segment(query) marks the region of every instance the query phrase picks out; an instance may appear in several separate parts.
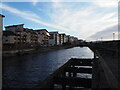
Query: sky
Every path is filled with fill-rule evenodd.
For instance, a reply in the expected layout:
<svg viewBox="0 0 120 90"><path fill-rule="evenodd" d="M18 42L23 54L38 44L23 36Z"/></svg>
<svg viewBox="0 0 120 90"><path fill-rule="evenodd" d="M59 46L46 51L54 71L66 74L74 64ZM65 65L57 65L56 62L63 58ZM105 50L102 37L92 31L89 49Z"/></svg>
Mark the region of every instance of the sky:
<svg viewBox="0 0 120 90"><path fill-rule="evenodd" d="M38 29L46 29L50 32L53 31L57 31L60 33L65 33L68 35L74 36L80 38L78 39L91 40L100 40L102 37L102 40L112 40L113 38L113 33L115 33L115 39L119 38L118 37L118 0L111 0L101 1L103 0L92 1L86 0L88 1L77 1L73 0L66 2L65 2L62 0L58 0L44 1L46 2L39 0L31 0L24 2L23 0L16 2L15 3L15 0L12 1L7 0L0 2L0 13L4 15L5 15L4 22L4 26L14 25L21 24L25 24L24 26L25 28Z"/></svg>

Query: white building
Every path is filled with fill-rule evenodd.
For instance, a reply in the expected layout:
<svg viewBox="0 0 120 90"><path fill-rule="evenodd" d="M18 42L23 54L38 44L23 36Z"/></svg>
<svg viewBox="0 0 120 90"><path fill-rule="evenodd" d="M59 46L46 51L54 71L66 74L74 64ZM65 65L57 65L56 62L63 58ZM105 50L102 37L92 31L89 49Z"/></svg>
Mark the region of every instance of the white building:
<svg viewBox="0 0 120 90"><path fill-rule="evenodd" d="M63 43L66 43L67 41L66 34L62 34L63 39Z"/></svg>
<svg viewBox="0 0 120 90"><path fill-rule="evenodd" d="M60 44L59 39L59 33L57 32L48 32L50 33L49 44L51 46L59 45Z"/></svg>
<svg viewBox="0 0 120 90"><path fill-rule="evenodd" d="M63 34L59 34L59 44L62 45L63 43Z"/></svg>

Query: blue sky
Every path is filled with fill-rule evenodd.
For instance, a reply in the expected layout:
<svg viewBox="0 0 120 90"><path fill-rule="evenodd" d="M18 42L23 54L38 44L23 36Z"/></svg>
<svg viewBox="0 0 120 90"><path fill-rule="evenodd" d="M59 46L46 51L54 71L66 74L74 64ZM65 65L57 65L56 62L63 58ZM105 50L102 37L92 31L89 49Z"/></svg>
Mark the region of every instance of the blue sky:
<svg viewBox="0 0 120 90"><path fill-rule="evenodd" d="M97 2L99 1L93 2L95 1L89 2L60 2L60 0L53 0L50 2L40 2L37 0L31 0L31 2L4 2L0 3L0 10L3 15L5 15L4 22L4 26L6 26L20 24L24 23L26 28L39 29L44 28L48 30L49 31L59 31L60 33L64 33L72 35L78 37L79 39L94 40L98 40L102 37L105 40L112 39L112 33L115 32L116 38L117 40L117 28L116 28L118 24L118 1L116 0L107 0L107 2Z"/></svg>

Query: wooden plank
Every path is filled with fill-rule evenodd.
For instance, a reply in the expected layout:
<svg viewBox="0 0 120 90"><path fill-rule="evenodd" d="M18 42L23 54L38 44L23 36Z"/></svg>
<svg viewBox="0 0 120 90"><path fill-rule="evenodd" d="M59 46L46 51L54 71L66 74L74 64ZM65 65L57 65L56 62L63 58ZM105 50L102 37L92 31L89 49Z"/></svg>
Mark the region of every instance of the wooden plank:
<svg viewBox="0 0 120 90"><path fill-rule="evenodd" d="M93 59L79 59L74 58L70 59L70 63L69 61L70 65L76 66L74 65L81 66L92 66Z"/></svg>
<svg viewBox="0 0 120 90"><path fill-rule="evenodd" d="M83 68L79 67L81 68L75 67L66 67L65 70L65 72L69 72L78 73L87 73L91 74L92 72L92 68Z"/></svg>
<svg viewBox="0 0 120 90"><path fill-rule="evenodd" d="M74 66L92 66L92 64L93 63L89 62L85 61L87 62L83 61L85 62L80 61L78 62L73 62L69 65Z"/></svg>
<svg viewBox="0 0 120 90"><path fill-rule="evenodd" d="M89 88L91 88L91 79L86 78L82 78L70 77L60 77L58 78L54 78L54 82L55 84L59 84L63 85L64 83L64 85L75 86Z"/></svg>
<svg viewBox="0 0 120 90"><path fill-rule="evenodd" d="M94 59L89 59L85 58L87 59L82 58L84 59L76 58L72 58L69 60L74 62L81 61L87 61L92 62L93 60Z"/></svg>
<svg viewBox="0 0 120 90"><path fill-rule="evenodd" d="M60 75L64 76L65 68L70 66L73 65L89 66L93 66L92 65L91 61L92 63L92 59L71 59L62 66L55 71L48 77L44 80L42 84L38 84L38 85L34 87L36 88L52 88L54 83L53 80L54 82L54 78ZM86 86L84 85L82 85L84 81L85 82L86 82L86 85L88 84L89 88L91 85L91 84L89 81L87 84L86 80L85 79L81 81L81 84L82 86ZM76 80L78 79L74 79L74 82L80 81L80 79ZM80 86L79 84L80 82L77 84L78 83L74 83L74 87L75 85ZM71 85L73 84L69 83L73 81L70 79L68 84ZM65 82L61 80L61 82L62 86L64 83L62 85L62 81L63 82ZM79 62L82 61L83 61L83 63ZM55 80L56 82L56 79Z"/></svg>

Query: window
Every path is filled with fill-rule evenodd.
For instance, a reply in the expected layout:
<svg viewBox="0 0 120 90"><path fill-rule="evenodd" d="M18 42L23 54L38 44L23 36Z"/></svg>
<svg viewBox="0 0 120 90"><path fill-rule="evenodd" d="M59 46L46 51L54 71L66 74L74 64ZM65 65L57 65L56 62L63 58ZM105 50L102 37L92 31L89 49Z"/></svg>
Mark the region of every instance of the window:
<svg viewBox="0 0 120 90"><path fill-rule="evenodd" d="M54 35L52 34L50 34L50 39L53 39L54 37Z"/></svg>

